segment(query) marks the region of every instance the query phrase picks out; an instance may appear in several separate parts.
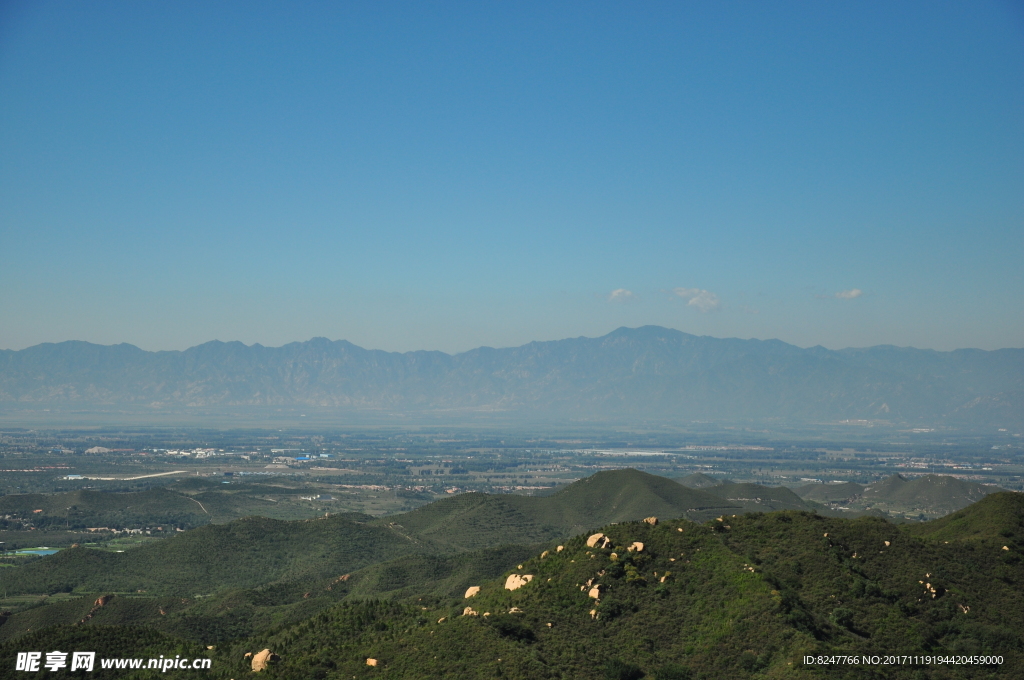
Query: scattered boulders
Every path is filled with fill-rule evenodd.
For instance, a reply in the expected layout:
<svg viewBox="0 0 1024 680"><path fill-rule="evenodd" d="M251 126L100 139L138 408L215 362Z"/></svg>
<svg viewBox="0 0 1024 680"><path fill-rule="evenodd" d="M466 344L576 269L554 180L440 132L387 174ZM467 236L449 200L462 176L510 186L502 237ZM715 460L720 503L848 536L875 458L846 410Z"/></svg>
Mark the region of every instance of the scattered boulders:
<svg viewBox="0 0 1024 680"><path fill-rule="evenodd" d="M367 658L366 661L366 665L369 666L374 667L378 666L378 660L374 658Z"/></svg>
<svg viewBox="0 0 1024 680"><path fill-rule="evenodd" d="M588 538L586 543L587 547L596 547L603 548L611 544L611 540L602 533L597 533L592 535Z"/></svg>
<svg viewBox="0 0 1024 680"><path fill-rule="evenodd" d="M556 552L560 552L559 553L563 551L564 547L563 545L559 545L556 549Z"/></svg>
<svg viewBox="0 0 1024 680"><path fill-rule="evenodd" d="M546 550L542 552L540 556L540 559L544 559L549 555L549 551L547 550Z"/></svg>
<svg viewBox="0 0 1024 680"><path fill-rule="evenodd" d="M885 548L886 547L890 547L891 544L890 541L884 541Z"/></svg>
<svg viewBox="0 0 1024 680"><path fill-rule="evenodd" d="M642 552L644 549L644 543L638 541L634 541L627 549L628 552Z"/></svg>
<svg viewBox="0 0 1024 680"><path fill-rule="evenodd" d="M523 610L517 607L513 607L509 610L508 614L516 614L523 613Z"/></svg>
<svg viewBox="0 0 1024 680"><path fill-rule="evenodd" d="M652 517L648 517L643 519L643 523L644 522L652 526L656 526L658 523L658 518L653 516Z"/></svg>
<svg viewBox="0 0 1024 680"><path fill-rule="evenodd" d="M462 616L478 616L478 613L471 607L466 606L464 610Z"/></svg>
<svg viewBox="0 0 1024 680"><path fill-rule="evenodd" d="M473 597L479 593L482 587L479 586L472 586L467 589L465 593L464 598L469 598Z"/></svg>
<svg viewBox="0 0 1024 680"><path fill-rule="evenodd" d="M595 600L600 598L603 589L602 585L598 584L591 587L588 594L590 598L595 599Z"/></svg>
<svg viewBox="0 0 1024 680"><path fill-rule="evenodd" d="M442 617L438 619L437 623L440 624L444 622L445 622L447 617Z"/></svg>

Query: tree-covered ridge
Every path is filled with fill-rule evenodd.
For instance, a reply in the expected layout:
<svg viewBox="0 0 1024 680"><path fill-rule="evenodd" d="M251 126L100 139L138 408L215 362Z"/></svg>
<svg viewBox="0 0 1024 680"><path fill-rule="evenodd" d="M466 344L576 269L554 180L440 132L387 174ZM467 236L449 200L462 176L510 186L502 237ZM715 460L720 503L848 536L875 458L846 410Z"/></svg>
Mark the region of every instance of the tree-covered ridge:
<svg viewBox="0 0 1024 680"><path fill-rule="evenodd" d="M672 480L633 469L622 469L599 472L577 481L549 496L537 497L510 495L464 494L423 506L410 512L381 519L376 522L421 538L461 549L471 549L513 543L530 543L565 537L612 522L640 519L647 516L706 518L724 512L738 512L761 507L754 500L747 504L728 500L707 491L688 488ZM758 487L763 495L792 494L787 490L770 490L765 487ZM794 501L807 508L797 497Z"/></svg>
<svg viewBox="0 0 1024 680"><path fill-rule="evenodd" d="M291 616L248 639L215 645L213 678L235 678L247 672L245 653L269 647L282 658L265 673L267 678L431 677L578 678L654 678L859 677L936 678L1014 677L1021 673L1024 648L1024 565L1021 560L1024 499L1020 494L998 493L939 522L898 526L876 518L838 519L797 511L727 515L700 524L683 519L612 524L599 530L609 541L588 541L586 533L537 552L492 579L478 581L479 593L468 599L448 591L415 592L416 578L430 571L428 564L410 556L366 577L395 584L405 600L348 600L299 620ZM842 667L822 671L802 665L804 654L1001 655L1001 667L930 666ZM216 604L221 609L237 608L256 595L239 593ZM514 591L504 588L509 574L532 575L531 581ZM90 629L109 637L109 628L87 625L74 628L88 639ZM6 655L28 637L0 649ZM979 533L976 528L987 523L993 531ZM366 658L378 659L378 667L367 666Z"/></svg>
<svg viewBox="0 0 1024 680"><path fill-rule="evenodd" d="M377 658L390 677L601 677L611 670L627 678L632 667L655 677L761 677L820 676L801 664L803 654L1003 655L1001 668L928 667L926 677L1013 677L1021 673L1024 647L1024 573L1017 544L1004 551L998 541L923 537L873 517L846 521L797 511L726 517L700 525L684 520L610 525L601 531L612 540L608 548L587 547L585 535L567 541L564 550L530 558L511 573L534 575L532 581L515 591L504 589L505 578L483 583L477 596L444 602L343 604L300 625L232 647L224 663L230 668L247 648L270 647L283 658L268 678L371 677L382 670L366 667L365 658ZM830 669L826 677L919 677L920 667L905 666L877 672L862 668ZM971 510L982 514L1016 512L1023 506L1020 495L1005 493L987 498ZM628 551L635 540L644 543L643 551ZM590 594L595 585L601 589L596 601ZM461 615L468 605L477 615ZM1019 524L1001 530L1019 532Z"/></svg>

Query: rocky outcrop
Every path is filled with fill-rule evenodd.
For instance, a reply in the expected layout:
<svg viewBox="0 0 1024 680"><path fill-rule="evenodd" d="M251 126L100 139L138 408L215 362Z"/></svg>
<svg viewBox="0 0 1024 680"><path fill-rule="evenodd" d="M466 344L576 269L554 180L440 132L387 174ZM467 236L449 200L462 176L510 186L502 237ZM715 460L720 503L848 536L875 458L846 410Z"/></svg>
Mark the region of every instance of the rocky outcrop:
<svg viewBox="0 0 1024 680"><path fill-rule="evenodd" d="M253 672L260 672L267 669L270 664L279 660L281 658L276 654L272 653L269 649L264 649L252 657L251 666Z"/></svg>
<svg viewBox="0 0 1024 680"><path fill-rule="evenodd" d="M505 583L505 589L512 591L517 590L531 581L535 577L531 574L527 574L521 575L513 573L508 576Z"/></svg>

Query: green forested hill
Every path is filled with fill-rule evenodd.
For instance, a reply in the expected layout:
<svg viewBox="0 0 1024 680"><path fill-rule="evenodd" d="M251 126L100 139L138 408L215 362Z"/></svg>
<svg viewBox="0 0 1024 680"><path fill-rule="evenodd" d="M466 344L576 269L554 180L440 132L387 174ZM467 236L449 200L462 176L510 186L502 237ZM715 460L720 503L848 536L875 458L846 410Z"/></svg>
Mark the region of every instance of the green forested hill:
<svg viewBox="0 0 1024 680"><path fill-rule="evenodd" d="M632 469L597 472L545 497L533 497L506 495L465 494L433 503L403 514L381 519L377 521L425 539L464 548L476 548L513 543L531 543L563 537L612 522L637 520L649 516L706 518L726 511L737 512L744 507L707 491L687 488L672 480Z"/></svg>
<svg viewBox="0 0 1024 680"><path fill-rule="evenodd" d="M332 518L290 523L253 519L195 530L153 546L118 555L75 549L0 573L6 584L27 593L66 588L122 593L97 610L89 597L19 611L0 625L0 659L51 625L54 638L115 635L116 630L160 630L164 646L216 645L213 678L237 678L245 672L243 653L268 647L283 657L266 678L437 677L574 678L746 678L750 677L931 678L1017 677L1024 674L1024 495L996 493L939 521L899 526L878 518L834 518L803 511L745 513L712 494L698 496L675 482L632 471L597 474L548 498L466 496L449 499L379 524ZM1005 657L1000 668L911 667L814 670L802 666L803 654L996 654ZM499 536L534 537L585 521L587 512L612 518L600 531L612 541L607 548L586 546L587 533L534 545L463 549L474 542L489 545ZM702 524L650 511L657 505L707 514L708 495L721 513ZM534 576L516 592L503 587L510 572ZM661 517L656 526L633 520L651 515ZM462 597L470 584L482 587L474 598ZM485 517L503 517L506 524L488 527ZM635 540L644 543L641 551L628 550ZM366 666L367 657L380 660L377 668ZM467 605L478 615L462 616Z"/></svg>
<svg viewBox="0 0 1024 680"><path fill-rule="evenodd" d="M621 470L598 473L572 484L550 497L541 498L507 495L465 494L442 500L407 513L365 523L337 517L290 522L253 517L220 525L205 526L126 553L111 553L76 547L36 561L30 566L0 570L0 586L12 594L81 591L147 592L153 594L186 596L229 588L250 588L283 578L322 578L338 575L409 553L442 554L513 544L531 544L565 537L605 523L638 519L647 516L703 516L741 508L707 492L688 489L668 479L634 470ZM159 489L157 496L173 499L181 495Z"/></svg>
<svg viewBox="0 0 1024 680"><path fill-rule="evenodd" d="M386 528L358 523L337 517L290 522L253 517L221 525L209 525L125 553L114 553L79 547L66 550L24 566L0 570L0 587L11 593L48 593L77 590L87 592L146 592L150 594L185 596L211 593L224 588L255 587L284 577L317 579L340 575L373 563L422 549L421 543Z"/></svg>
<svg viewBox="0 0 1024 680"><path fill-rule="evenodd" d="M857 497L863 492L865 486L851 482L836 484L829 484L817 483L805 485L792 490L802 499L822 502L837 502L848 501Z"/></svg>
<svg viewBox="0 0 1024 680"><path fill-rule="evenodd" d="M1024 547L1024 505L1021 501L1022 494L1007 492L999 492L987 496L973 505L931 522L904 525L904 530L909 534L938 541L957 541L969 545L973 543L989 543L999 547L1006 545L1015 549Z"/></svg>
<svg viewBox="0 0 1024 680"><path fill-rule="evenodd" d="M1001 491L998 487L984 485L950 476L929 474L909 479L897 474L865 486L852 483L836 484L811 484L794 489L795 493L803 499L858 511L872 510L897 516L934 519L951 513L982 499L987 495Z"/></svg>
<svg viewBox="0 0 1024 680"><path fill-rule="evenodd" d="M706 488L707 492L713 494L745 508L745 511L800 510L808 510L812 507L796 494L786 487L770 487L749 483L727 483Z"/></svg>
<svg viewBox="0 0 1024 680"><path fill-rule="evenodd" d="M283 657L269 678L429 677L580 678L616 677L699 678L798 677L861 678L1006 678L1024 675L1024 570L1017 545L1009 549L974 541L915 536L907 530L877 518L835 519L798 511L729 517L699 525L684 521L617 524L603 529L613 542L607 549L587 548L584 535L565 542L566 550L533 557L512 572L534 577L518 591L505 590L503 578L483 583L479 595L428 607L370 602L343 604L302 624L225 649L222 656L223 677L233 677L245 651L269 647ZM825 673L803 666L804 654L1002 655L1002 666L962 666L832 667ZM967 510L960 520L969 524L971 516L1014 518L1024 507L1019 494L999 494ZM633 540L645 543L641 553L626 550ZM597 602L588 593L594 584L603 587ZM366 667L365 658L379 659L379 668ZM462 616L467 605L478 615ZM999 529L1017 532L1019 524Z"/></svg>
<svg viewBox="0 0 1024 680"><path fill-rule="evenodd" d="M864 488L859 502L873 508L905 514L915 514L922 513L930 517L942 516L982 499L987 495L999 491L998 487L991 487L945 475L926 475L909 480L898 474Z"/></svg>
<svg viewBox="0 0 1024 680"><path fill-rule="evenodd" d="M698 472L676 480L681 484L690 488L701 489L705 489L727 483L731 483L731 481L723 479L717 479L703 473Z"/></svg>

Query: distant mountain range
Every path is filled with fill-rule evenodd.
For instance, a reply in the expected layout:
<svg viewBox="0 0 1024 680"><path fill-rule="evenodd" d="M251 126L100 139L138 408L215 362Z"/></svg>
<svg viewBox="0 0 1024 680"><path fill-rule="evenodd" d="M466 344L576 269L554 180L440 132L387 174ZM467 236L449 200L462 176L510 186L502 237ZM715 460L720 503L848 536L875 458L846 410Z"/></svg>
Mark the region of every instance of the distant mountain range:
<svg viewBox="0 0 1024 680"><path fill-rule="evenodd" d="M507 415L529 419L637 422L733 421L771 419L795 422L826 422L852 419L883 420L898 423L1015 427L1024 424L1024 349L935 351L883 346L860 349L801 348L776 340L717 339L654 326L619 329L600 338L576 338L498 349L483 347L455 355L432 351L397 353L363 349L350 343L319 338L275 348L214 341L182 351L148 352L127 344L107 346L75 341L0 351L0 407L143 408L158 411L188 409L291 408L342 411Z"/></svg>

